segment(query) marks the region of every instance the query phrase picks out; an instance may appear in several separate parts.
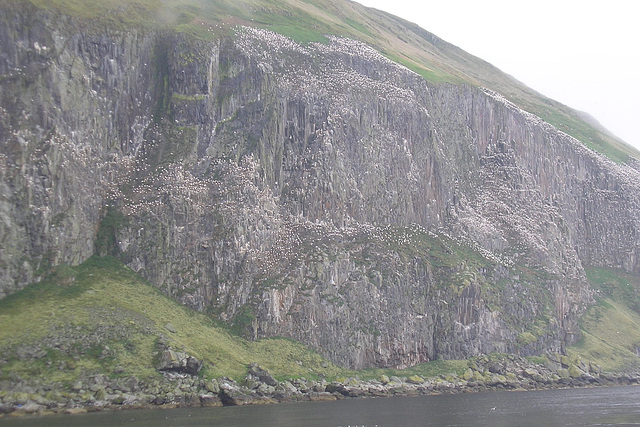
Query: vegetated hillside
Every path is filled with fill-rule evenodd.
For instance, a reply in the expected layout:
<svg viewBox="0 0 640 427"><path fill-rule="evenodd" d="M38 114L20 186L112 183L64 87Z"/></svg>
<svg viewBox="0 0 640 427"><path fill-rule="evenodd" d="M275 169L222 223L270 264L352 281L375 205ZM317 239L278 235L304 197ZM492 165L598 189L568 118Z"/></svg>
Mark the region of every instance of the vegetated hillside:
<svg viewBox="0 0 640 427"><path fill-rule="evenodd" d="M182 306L142 280L133 272L112 258L90 258L79 267L59 266L43 281L0 301L0 353L3 359L3 375L0 380L8 380L12 375L27 379L36 378L42 381L66 383L76 381L89 373L111 373L124 378L134 375L144 379L160 375L156 369L162 352L166 349L185 352L205 362L203 377L214 378L226 376L238 379L244 378L249 363L259 363L279 378L300 377L317 378L318 374L334 377L349 372L340 369L297 343L283 338L277 338L256 342L248 342L218 326L208 317Z"/></svg>
<svg viewBox="0 0 640 427"><path fill-rule="evenodd" d="M595 297L597 304L591 307L580 320L580 325L583 335L580 341L569 350L569 354L575 355L579 354L586 359L595 361L604 369L611 371L626 369L638 369L638 350L640 346L640 283L637 275L633 276L618 270L602 268L591 268L585 271L595 292Z"/></svg>
<svg viewBox="0 0 640 427"><path fill-rule="evenodd" d="M525 355L566 352L567 346L580 340L579 318L595 300L584 269L616 268L636 276L640 271L640 174L635 163L621 164L586 148L584 144L523 109L548 105L550 121L592 134L582 142L598 145L619 163L632 151L610 144L584 123L570 122L576 115L530 92L494 68L402 20L347 2L205 2L186 0L161 4L153 2L1 2L0 42L6 49L0 59L0 183L1 292L8 295L43 277L55 266L79 264L94 255L116 257L167 295L228 325L252 340L282 335L302 342L346 368L405 367L440 358L457 359L496 351Z"/></svg>
<svg viewBox="0 0 640 427"><path fill-rule="evenodd" d="M268 370L279 381L303 377L310 380L331 380L356 376L363 380L394 376L434 378L440 375L458 375L461 380L468 368L480 361L436 361L403 370L373 369L354 371L339 367L300 344L281 337L250 342L237 335L239 331L185 307L160 292L112 257L92 257L78 267L59 266L41 282L28 287L0 301L0 360L3 369L0 378L2 384L25 380L30 384L58 385L54 394L75 384L104 373L116 381L135 377L149 385L162 378L160 370L162 354L168 350L183 352L200 360L203 364L199 374L204 379L228 377L240 382L245 380L248 365L256 364ZM594 285L598 286L599 302L583 320L584 340L569 349L572 360L588 360L611 372L638 367L631 345L640 343L637 284L627 284L629 277L608 270L594 269L589 275ZM91 390L88 396L98 395L101 390ZM532 359L549 365L549 359ZM620 334L630 335L632 340L622 339Z"/></svg>

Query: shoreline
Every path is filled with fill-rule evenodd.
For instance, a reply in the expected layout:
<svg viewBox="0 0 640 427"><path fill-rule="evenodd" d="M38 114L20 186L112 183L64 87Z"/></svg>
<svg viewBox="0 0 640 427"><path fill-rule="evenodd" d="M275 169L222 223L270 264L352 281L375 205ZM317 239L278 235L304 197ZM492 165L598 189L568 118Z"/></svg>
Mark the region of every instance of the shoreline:
<svg viewBox="0 0 640 427"><path fill-rule="evenodd" d="M0 418L33 415L76 414L94 412L136 409L168 409L184 407L212 407L284 403L300 401L328 401L355 398L376 398L495 391L519 391L635 385L640 385L640 373L628 374L615 374L602 372L595 366L577 361L567 365L566 356L551 357L549 366L534 364L518 356L505 355L496 360L484 357L469 362L469 368L461 375L453 373L426 379L416 375L402 377L382 375L379 379L361 380L353 377L334 381L297 379L278 381L265 369L253 364L248 367L248 375L238 382L224 377L207 380L194 375L176 372L164 372L162 378L141 380L133 376L124 378L110 379L105 375L91 375L66 388L61 384L44 384L36 380L0 381Z"/></svg>

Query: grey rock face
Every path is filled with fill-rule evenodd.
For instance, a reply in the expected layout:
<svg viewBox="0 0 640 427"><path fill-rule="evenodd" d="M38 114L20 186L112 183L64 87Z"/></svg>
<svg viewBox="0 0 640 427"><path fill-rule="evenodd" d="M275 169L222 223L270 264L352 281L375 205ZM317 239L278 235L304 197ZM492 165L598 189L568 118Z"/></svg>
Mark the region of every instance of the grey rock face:
<svg viewBox="0 0 640 427"><path fill-rule="evenodd" d="M193 308L222 318L253 339L277 334L301 340L342 365L403 367L440 357L464 357L491 352L513 352L525 355L548 351L559 352L577 338L577 318L591 300L582 268L588 265L612 266L640 273L640 171L613 163L487 89L429 83L359 42L331 37L329 43L303 46L267 31L240 27L233 36L208 43L177 34L124 32L74 33L66 18L11 12L0 17L0 43L10 47L0 58L0 244L0 293L7 295L40 278L48 265L80 262L94 253L116 255L169 295ZM535 340L517 340L525 332L533 333Z"/></svg>
<svg viewBox="0 0 640 427"><path fill-rule="evenodd" d="M163 351L158 364L157 369L161 371L173 371L192 375L196 375L201 369L203 365L202 361L201 361L196 358L185 353L179 352L169 349Z"/></svg>
<svg viewBox="0 0 640 427"><path fill-rule="evenodd" d="M139 36L134 33L115 36L66 32L74 24L67 19L32 11L8 10L4 7L0 25L0 41L4 49L0 59L0 104L2 111L0 122L0 236L2 248L1 288L0 295L10 293L39 278L49 266L64 263L76 264L93 254L96 230L109 190L117 186L119 171L126 169L143 138L143 133L151 118L153 105L150 101L154 95L152 57L154 37Z"/></svg>
<svg viewBox="0 0 640 427"><path fill-rule="evenodd" d="M278 383L269 372L269 371L261 367L256 364L251 364L248 371L248 375L256 379L256 380L269 386L274 386L278 385Z"/></svg>

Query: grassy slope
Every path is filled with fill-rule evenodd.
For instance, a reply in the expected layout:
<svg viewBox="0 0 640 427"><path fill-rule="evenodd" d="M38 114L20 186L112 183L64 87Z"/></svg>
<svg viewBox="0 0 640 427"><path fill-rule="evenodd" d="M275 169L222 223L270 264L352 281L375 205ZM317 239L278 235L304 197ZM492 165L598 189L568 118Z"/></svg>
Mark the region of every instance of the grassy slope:
<svg viewBox="0 0 640 427"><path fill-rule="evenodd" d="M324 34L336 34L361 40L373 46L393 60L399 62L433 82L465 83L490 88L500 93L522 108L537 115L565 132L577 138L589 147L606 155L617 162L625 162L629 156L640 158L640 152L617 138L597 124L583 118L583 114L541 95L484 61L442 40L414 24L379 10L367 8L355 2L343 0L172 0L165 2L147 0L0 0L6 3L31 3L37 7L61 10L72 15L101 21L104 25L119 28L133 26L141 28L156 28L158 23L204 38L210 38L238 24L265 27L286 35L300 42L325 41Z"/></svg>
<svg viewBox="0 0 640 427"><path fill-rule="evenodd" d="M335 376L341 371L301 345L285 339L272 339L255 342L248 342L232 335L222 328L216 327L208 317L180 305L140 279L135 273L111 258L94 258L77 267L58 267L53 275L41 283L32 285L0 302L0 347L6 354L15 344L49 342L51 336L58 342L72 336L78 340L76 353L81 359L74 361L75 368L61 373L56 364L50 369L38 361L25 365L22 360L14 360L5 370L57 378L63 380L75 377L84 369L113 371L115 367L125 368L123 374L149 376L154 374L153 362L157 339L162 335L173 348L185 351L207 362L206 375L238 377L245 376L247 364L255 362L267 367L276 375L311 376L320 372ZM127 333L119 335L98 344L99 348L81 349L80 341L90 339L100 323L126 327ZM114 351L116 356L102 359L96 357L107 347ZM50 359L55 359L56 349L45 347Z"/></svg>
<svg viewBox="0 0 640 427"><path fill-rule="evenodd" d="M446 372L460 372L466 369L466 362L438 361L418 366L406 371L385 370L351 371L337 367L299 343L283 338L275 338L250 342L229 333L228 329L217 325L206 315L192 311L169 298L142 280L137 274L110 257L94 257L77 267L59 266L50 277L0 301L0 380L8 378L14 373L21 377L40 378L50 381L72 382L83 375L97 372L125 376L152 377L157 375L154 366L158 340L164 340L174 349L184 351L205 361L204 377L224 376L239 379L245 376L248 364L257 363L267 368L279 379L295 377L318 378L321 374L330 379L358 375L362 378L373 378L381 374L434 376ZM24 356L24 348L47 352L38 358ZM64 351L51 343L69 347L71 351Z"/></svg>
<svg viewBox="0 0 640 427"><path fill-rule="evenodd" d="M574 346L568 349L569 355L579 355L585 359L597 362L603 369L611 371L630 370L637 370L640 366L636 348L640 348L640 279L618 270L598 268L587 269L587 275L595 292L597 304L591 307L581 319L580 326L584 337Z"/></svg>
<svg viewBox="0 0 640 427"><path fill-rule="evenodd" d="M228 328L217 325L206 315L192 311L169 298L144 281L135 273L114 259L93 257L78 267L58 266L48 278L0 301L0 380L10 378L16 374L23 378L40 378L48 381L72 383L80 377L94 373L106 373L113 376L153 377L159 375L154 367L159 341L164 341L173 348L193 355L206 362L203 377L245 377L248 364L257 363L267 368L279 379L295 377L317 378L321 376L331 379L356 376L362 379L379 378L383 375L434 377L451 373L461 375L468 368L468 362L439 360L402 370L372 368L361 371L342 369L300 344L288 339L274 338L250 342L230 333ZM590 309L582 320L583 340L567 350L570 356L594 361L607 371L616 371L638 368L635 347L640 345L640 281L632 276L606 269L591 269L588 274L598 292L599 303ZM39 357L25 356L24 349L43 352ZM117 333L104 334L104 326Z"/></svg>

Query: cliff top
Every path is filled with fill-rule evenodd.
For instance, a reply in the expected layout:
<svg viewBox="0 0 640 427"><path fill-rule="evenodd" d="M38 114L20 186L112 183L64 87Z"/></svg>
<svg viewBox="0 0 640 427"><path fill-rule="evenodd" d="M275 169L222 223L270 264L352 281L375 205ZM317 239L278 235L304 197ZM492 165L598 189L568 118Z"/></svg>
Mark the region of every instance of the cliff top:
<svg viewBox="0 0 640 427"><path fill-rule="evenodd" d="M396 62L406 66L430 81L487 87L501 94L524 110L534 114L584 143L588 147L620 163L626 162L630 156L640 159L640 152L616 137L593 121L586 120L584 114L540 94L485 61L470 54L412 23L382 11L365 7L350 0L233 0L223 0L212 2L201 0L172 0L160 2L149 0L89 0L1 0L0 4L14 8L19 5L49 10L78 18L83 22L87 22L86 31L104 26L119 30L132 27L143 31L164 28L185 33L201 39L211 40L226 34L239 25L266 28L289 37L298 42L328 42L327 35L344 36L365 42Z"/></svg>

